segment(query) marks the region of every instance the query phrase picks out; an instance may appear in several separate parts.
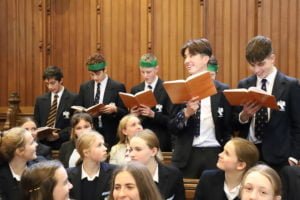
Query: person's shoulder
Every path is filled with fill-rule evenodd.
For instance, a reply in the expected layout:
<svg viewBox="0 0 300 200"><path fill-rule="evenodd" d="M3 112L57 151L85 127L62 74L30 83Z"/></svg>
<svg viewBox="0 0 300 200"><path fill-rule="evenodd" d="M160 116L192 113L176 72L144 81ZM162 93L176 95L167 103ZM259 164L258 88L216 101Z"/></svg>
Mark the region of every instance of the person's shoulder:
<svg viewBox="0 0 300 200"><path fill-rule="evenodd" d="M289 176L291 176L300 175L300 167L298 166L286 166L282 168L280 172L281 174L285 174Z"/></svg>
<svg viewBox="0 0 300 200"><path fill-rule="evenodd" d="M64 93L72 97L76 97L77 95L77 94L71 91L66 88L64 89Z"/></svg>
<svg viewBox="0 0 300 200"><path fill-rule="evenodd" d="M138 84L133 86L131 89L132 92L136 92L144 89L144 82L142 82Z"/></svg>
<svg viewBox="0 0 300 200"><path fill-rule="evenodd" d="M202 180L207 179L211 179L213 177L220 177L224 176L224 171L217 169L211 169L209 170L205 170L203 171L201 176L200 179Z"/></svg>
<svg viewBox="0 0 300 200"><path fill-rule="evenodd" d="M108 77L108 84L110 84L117 87L125 87L124 83L121 82L117 80L111 79L113 78Z"/></svg>
<svg viewBox="0 0 300 200"><path fill-rule="evenodd" d="M84 82L80 84L80 89L82 87L86 87L93 84L95 82L92 80L87 80L89 81L84 81Z"/></svg>
<svg viewBox="0 0 300 200"><path fill-rule="evenodd" d="M41 101L39 100L47 99L51 97L50 94L50 92L45 92L47 93L44 93L36 97L36 101Z"/></svg>
<svg viewBox="0 0 300 200"><path fill-rule="evenodd" d="M218 90L222 90L230 88L229 87L229 85L225 83L221 82L217 80L214 80L215 85L216 85Z"/></svg>
<svg viewBox="0 0 300 200"><path fill-rule="evenodd" d="M81 165L78 165L78 166L67 168L66 169L68 176L71 176L69 177L74 176L75 176L79 174L80 174L81 169Z"/></svg>
<svg viewBox="0 0 300 200"><path fill-rule="evenodd" d="M67 148L71 146L75 146L74 142L71 140L64 142L61 146L60 150L63 149Z"/></svg>
<svg viewBox="0 0 300 200"><path fill-rule="evenodd" d="M106 171L114 171L116 169L117 165L112 164L105 162L101 162L101 164L100 164L102 169Z"/></svg>
<svg viewBox="0 0 300 200"><path fill-rule="evenodd" d="M159 163L159 168L167 174L172 175L170 176L178 177L182 178L183 176L180 170L176 167L172 165L166 165L162 163Z"/></svg>

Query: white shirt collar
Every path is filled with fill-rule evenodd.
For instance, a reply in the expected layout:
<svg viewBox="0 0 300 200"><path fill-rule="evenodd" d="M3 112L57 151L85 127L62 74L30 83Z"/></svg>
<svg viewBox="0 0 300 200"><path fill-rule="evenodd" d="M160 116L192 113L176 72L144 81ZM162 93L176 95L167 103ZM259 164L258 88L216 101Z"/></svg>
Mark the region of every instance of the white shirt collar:
<svg viewBox="0 0 300 200"><path fill-rule="evenodd" d="M82 163L81 170L82 168L81 180L84 180L82 179L87 178L88 181L92 181L97 177L99 177L100 167L99 168L97 172L94 176L90 177L88 175L84 169L83 165Z"/></svg>
<svg viewBox="0 0 300 200"><path fill-rule="evenodd" d="M146 83L145 81L145 86L144 90L150 89L148 87L148 85L149 85L153 88L152 89L153 92L158 81L158 76L156 76L153 82L150 84Z"/></svg>
<svg viewBox="0 0 300 200"><path fill-rule="evenodd" d="M236 198L239 194L240 189L241 185L241 184L238 185L231 190L229 191L228 187L225 181L224 184L224 191L228 200L232 200Z"/></svg>
<svg viewBox="0 0 300 200"><path fill-rule="evenodd" d="M266 75L268 76L264 78L259 78L257 75L257 83L261 83L261 81L262 79L266 79L268 84L274 83L275 78L278 70L277 69L274 65L273 68L272 72L268 75Z"/></svg>
<svg viewBox="0 0 300 200"><path fill-rule="evenodd" d="M154 182L159 183L159 177L158 170L158 166L157 164L153 177Z"/></svg>
<svg viewBox="0 0 300 200"><path fill-rule="evenodd" d="M21 176L15 173L11 166L10 165L9 163L9 167L13 177L14 178L19 182L20 182L21 178Z"/></svg>
<svg viewBox="0 0 300 200"><path fill-rule="evenodd" d="M106 85L108 81L108 77L106 74L105 77L100 83L102 89L103 86L107 86ZM97 87L98 82L94 81L94 88L98 88Z"/></svg>
<svg viewBox="0 0 300 200"><path fill-rule="evenodd" d="M63 85L62 88L58 93L51 93L51 99L53 100L55 95L57 94L58 95L58 99L60 99L61 95L62 96L64 89Z"/></svg>

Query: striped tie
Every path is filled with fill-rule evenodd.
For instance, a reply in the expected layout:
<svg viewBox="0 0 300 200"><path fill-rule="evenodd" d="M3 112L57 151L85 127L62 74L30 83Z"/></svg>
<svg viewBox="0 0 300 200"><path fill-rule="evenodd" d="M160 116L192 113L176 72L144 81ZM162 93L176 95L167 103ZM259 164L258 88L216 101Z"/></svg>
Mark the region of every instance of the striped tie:
<svg viewBox="0 0 300 200"><path fill-rule="evenodd" d="M54 127L56 118L57 108L57 102L58 96L56 93L54 96L54 99L52 103L48 117L46 124L46 126L50 127Z"/></svg>

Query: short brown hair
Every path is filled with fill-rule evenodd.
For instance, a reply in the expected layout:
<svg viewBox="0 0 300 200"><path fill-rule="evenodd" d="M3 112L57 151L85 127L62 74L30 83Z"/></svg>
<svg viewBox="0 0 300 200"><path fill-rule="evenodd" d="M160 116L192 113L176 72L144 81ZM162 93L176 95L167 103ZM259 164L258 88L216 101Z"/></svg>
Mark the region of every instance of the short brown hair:
<svg viewBox="0 0 300 200"><path fill-rule="evenodd" d="M260 35L251 39L248 43L246 49L246 58L248 62L248 63L253 64L257 62L261 62L273 53L272 43L270 38L264 36L260 36Z"/></svg>
<svg viewBox="0 0 300 200"><path fill-rule="evenodd" d="M99 53L95 53L90 56L88 58L86 62L86 65L90 65L100 63L105 62L105 59L103 55Z"/></svg>
<svg viewBox="0 0 300 200"><path fill-rule="evenodd" d="M186 42L181 49L181 53L182 57L185 57L185 53L186 49L188 49L190 54L193 55L200 54L204 54L210 57L211 57L212 53L212 49L210 44L208 40L205 38L201 38L199 39L193 39Z"/></svg>

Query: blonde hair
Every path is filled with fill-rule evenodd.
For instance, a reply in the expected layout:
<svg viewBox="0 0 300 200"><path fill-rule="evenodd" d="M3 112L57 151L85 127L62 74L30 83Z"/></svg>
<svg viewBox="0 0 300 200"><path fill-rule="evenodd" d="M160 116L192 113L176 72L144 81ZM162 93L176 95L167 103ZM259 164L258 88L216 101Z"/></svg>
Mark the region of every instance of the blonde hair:
<svg viewBox="0 0 300 200"><path fill-rule="evenodd" d="M136 134L133 138L139 138L145 141L147 145L150 149L157 148L157 152L155 156L156 161L159 161L159 163L162 159L162 155L160 155L160 144L158 139L156 135L152 130L148 129L144 129Z"/></svg>
<svg viewBox="0 0 300 200"><path fill-rule="evenodd" d="M96 131L92 130L88 130L83 133L80 136L77 140L76 144L76 148L82 160L83 160L85 156L84 155L84 150L90 148L91 145L95 142L96 138L100 137L100 138L104 139L104 138L101 134Z"/></svg>
<svg viewBox="0 0 300 200"><path fill-rule="evenodd" d="M120 120L117 132L118 138L119 136L119 142L117 143L122 144L127 144L125 143L129 141L128 140L127 136L123 134L123 130L125 130L127 126L128 121L133 118L136 118L140 120L136 115L132 114L129 114L125 116Z"/></svg>
<svg viewBox="0 0 300 200"><path fill-rule="evenodd" d="M4 161L9 162L14 158L15 154L15 152L17 149L25 146L25 137L26 129L19 127L15 127L1 134L0 143L0 159L1 157Z"/></svg>
<svg viewBox="0 0 300 200"><path fill-rule="evenodd" d="M243 178L241 183L240 196L242 196L242 190L245 184L245 181L248 175L254 172L257 172L268 179L272 186L273 192L274 192L274 196L281 196L281 190L282 186L281 184L281 180L279 176L275 170L268 166L264 164L259 164L249 169L245 174Z"/></svg>
<svg viewBox="0 0 300 200"><path fill-rule="evenodd" d="M246 171L250 168L256 164L259 158L259 152L256 146L251 142L245 139L239 137L235 137L228 141L231 142L232 142L235 148L235 152L239 161L241 162L245 162L246 164L245 171Z"/></svg>

